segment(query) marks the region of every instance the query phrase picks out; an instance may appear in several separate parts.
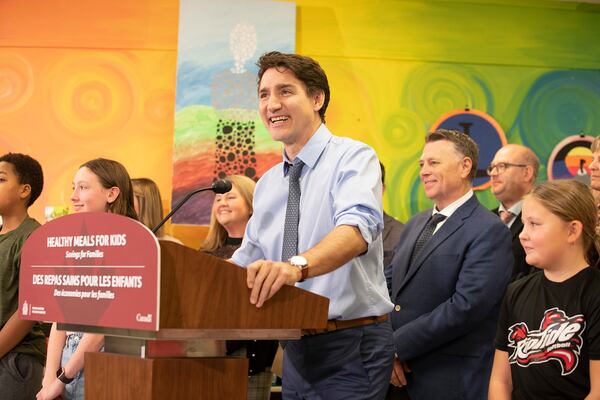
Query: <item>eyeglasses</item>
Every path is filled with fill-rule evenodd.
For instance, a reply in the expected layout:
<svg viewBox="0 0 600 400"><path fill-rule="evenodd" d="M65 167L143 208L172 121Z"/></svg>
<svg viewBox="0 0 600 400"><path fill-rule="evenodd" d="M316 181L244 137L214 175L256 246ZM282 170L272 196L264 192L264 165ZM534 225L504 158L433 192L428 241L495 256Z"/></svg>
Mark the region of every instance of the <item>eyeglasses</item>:
<svg viewBox="0 0 600 400"><path fill-rule="evenodd" d="M525 164L521 164L507 163L501 162L494 164L490 164L486 170L488 175L492 175L492 174L494 170L495 169L499 175L505 172L507 168L512 167L525 167L529 166Z"/></svg>

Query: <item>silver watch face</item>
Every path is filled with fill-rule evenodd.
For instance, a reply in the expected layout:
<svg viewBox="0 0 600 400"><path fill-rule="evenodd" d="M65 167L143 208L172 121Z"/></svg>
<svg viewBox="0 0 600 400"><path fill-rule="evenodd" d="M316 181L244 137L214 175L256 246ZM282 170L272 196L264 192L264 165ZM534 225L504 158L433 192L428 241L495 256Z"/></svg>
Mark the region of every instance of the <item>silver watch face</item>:
<svg viewBox="0 0 600 400"><path fill-rule="evenodd" d="M290 258L290 264L297 267L302 268L308 265L308 262L306 258L305 257L296 255Z"/></svg>

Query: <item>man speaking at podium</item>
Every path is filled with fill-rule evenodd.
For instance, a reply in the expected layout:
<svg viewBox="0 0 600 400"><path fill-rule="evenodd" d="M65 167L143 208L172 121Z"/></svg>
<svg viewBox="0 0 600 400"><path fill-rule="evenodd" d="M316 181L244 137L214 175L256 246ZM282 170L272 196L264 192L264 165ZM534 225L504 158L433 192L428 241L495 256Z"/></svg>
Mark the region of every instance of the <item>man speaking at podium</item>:
<svg viewBox="0 0 600 400"><path fill-rule="evenodd" d="M394 349L387 315L392 309L383 273L381 183L379 163L375 153L369 146L351 139L333 136L324 124L330 94L326 74L317 62L310 58L297 55L272 52L263 55L259 60L258 89L260 115L272 138L284 144L283 162L270 169L257 183L254 200L254 213L247 226L242 246L233 254L232 261L247 268L247 283L251 291L250 302L259 308L284 285L294 285L330 299L328 329L304 335L300 340L287 342L283 362L283 398L288 399L383 399L391 372Z"/></svg>

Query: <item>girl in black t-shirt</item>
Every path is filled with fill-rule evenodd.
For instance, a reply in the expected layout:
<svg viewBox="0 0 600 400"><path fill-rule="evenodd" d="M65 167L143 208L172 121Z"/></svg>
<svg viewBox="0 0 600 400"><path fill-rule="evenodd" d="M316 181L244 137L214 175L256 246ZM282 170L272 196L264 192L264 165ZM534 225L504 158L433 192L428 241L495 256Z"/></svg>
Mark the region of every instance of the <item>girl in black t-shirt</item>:
<svg viewBox="0 0 600 400"><path fill-rule="evenodd" d="M586 186L576 181L552 181L536 186L524 201L522 212L524 227L520 239L526 254L526 262L544 270L521 279L510 285L503 301L496 340L496 350L489 390L489 399L600 399L600 277L598 244L595 230L597 215L593 197Z"/></svg>

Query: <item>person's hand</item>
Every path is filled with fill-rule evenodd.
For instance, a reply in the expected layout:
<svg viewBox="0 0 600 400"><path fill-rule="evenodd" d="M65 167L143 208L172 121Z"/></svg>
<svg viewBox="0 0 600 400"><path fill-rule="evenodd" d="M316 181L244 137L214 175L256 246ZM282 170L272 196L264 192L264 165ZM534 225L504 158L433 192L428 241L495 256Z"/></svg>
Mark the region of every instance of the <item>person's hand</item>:
<svg viewBox="0 0 600 400"><path fill-rule="evenodd" d="M49 387L56 379L57 381L56 375L51 375L53 376L44 376L43 380L42 381L42 388L44 388Z"/></svg>
<svg viewBox="0 0 600 400"><path fill-rule="evenodd" d="M251 289L250 302L258 307L262 306L266 300L270 299L284 284L292 285L301 279L302 275L300 269L284 262L276 262L268 260L258 260L247 266L247 286Z"/></svg>
<svg viewBox="0 0 600 400"><path fill-rule="evenodd" d="M394 357L392 374L390 379L391 384L398 387L402 387L407 385L407 381L406 378L405 373L412 372L406 363L406 362L401 361L396 357Z"/></svg>
<svg viewBox="0 0 600 400"><path fill-rule="evenodd" d="M62 399L62 395L65 385L65 384L57 379L54 379L49 385L45 386L38 392L36 396L36 400L49 400Z"/></svg>

